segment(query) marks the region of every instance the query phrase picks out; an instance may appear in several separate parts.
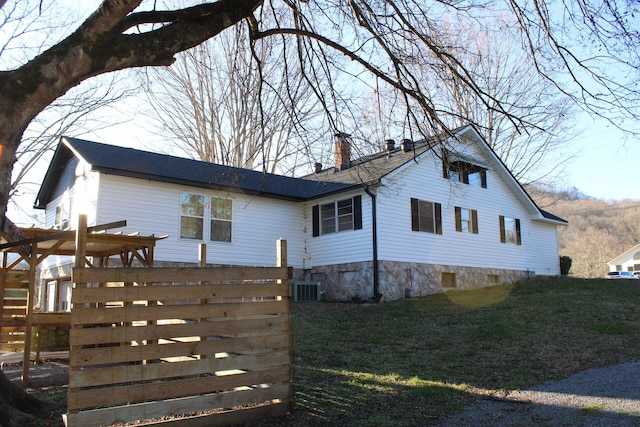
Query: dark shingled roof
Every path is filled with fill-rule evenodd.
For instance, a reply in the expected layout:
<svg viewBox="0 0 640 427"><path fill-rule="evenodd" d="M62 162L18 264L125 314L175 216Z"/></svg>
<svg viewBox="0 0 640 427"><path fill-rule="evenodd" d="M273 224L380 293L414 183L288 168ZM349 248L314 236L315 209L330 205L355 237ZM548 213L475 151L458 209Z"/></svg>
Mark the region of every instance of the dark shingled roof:
<svg viewBox="0 0 640 427"><path fill-rule="evenodd" d="M55 187L66 164L76 155L91 165L92 170L103 173L216 190L223 190L293 201L305 201L379 183L382 178L431 149L439 149L436 138L413 142L411 150L404 152L402 147L365 156L352 160L348 168L341 170L333 167L299 178L290 177L144 151L99 143L68 137L62 137L37 196L35 207L43 210L54 197ZM567 224L565 220L539 208L494 152L495 159L503 166L505 172L520 188L533 205L545 219ZM467 159L459 153L448 152L447 156L487 167L476 159ZM456 132L473 127L466 126L452 131Z"/></svg>
<svg viewBox="0 0 640 427"><path fill-rule="evenodd" d="M375 184L383 177L387 175L426 151L434 147L433 143L428 141L413 142L413 149L405 152L400 148L395 148L390 151L385 151L361 157L351 161L350 167L342 170L333 167L308 175L302 178L311 179L327 182L336 182L356 184Z"/></svg>
<svg viewBox="0 0 640 427"><path fill-rule="evenodd" d="M297 201L304 201L357 187L355 184L321 181L290 177L211 163L100 143L69 137L62 137L62 142L56 151L37 197L36 208L44 208L51 199L58 175L66 163L75 155L89 163L94 171L116 175L217 190L228 190L267 197Z"/></svg>
<svg viewBox="0 0 640 427"><path fill-rule="evenodd" d="M542 214L545 218L553 220L562 222L568 224L568 221L564 220L564 219L553 214L549 212L542 209L539 209Z"/></svg>

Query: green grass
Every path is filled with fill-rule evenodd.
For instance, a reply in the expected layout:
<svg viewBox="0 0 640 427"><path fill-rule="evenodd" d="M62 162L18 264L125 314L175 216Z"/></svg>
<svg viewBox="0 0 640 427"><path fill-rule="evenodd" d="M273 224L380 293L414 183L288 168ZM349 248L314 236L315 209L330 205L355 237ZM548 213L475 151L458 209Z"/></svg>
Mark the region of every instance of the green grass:
<svg viewBox="0 0 640 427"><path fill-rule="evenodd" d="M294 305L295 390L296 410L292 416L272 421L262 421L259 425L307 425L404 426L420 425L458 411L465 405L503 389L520 388L568 376L581 370L615 364L640 358L640 309L640 287L620 281L561 279L537 279L529 283L434 295L429 297L374 305L336 303L306 303Z"/></svg>

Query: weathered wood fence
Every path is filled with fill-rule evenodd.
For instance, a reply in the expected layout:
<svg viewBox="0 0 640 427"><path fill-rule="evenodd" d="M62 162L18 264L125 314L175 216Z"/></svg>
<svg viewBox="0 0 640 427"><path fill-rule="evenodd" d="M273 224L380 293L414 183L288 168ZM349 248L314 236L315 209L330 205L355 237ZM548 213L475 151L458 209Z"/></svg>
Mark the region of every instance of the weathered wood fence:
<svg viewBox="0 0 640 427"><path fill-rule="evenodd" d="M164 419L167 425L194 426L226 425L264 417L282 415L292 408L292 359L291 302L287 282L291 274L286 263L286 242L279 241L277 267L173 268L76 268L73 272L70 349L70 376L67 413L64 418L67 426L96 426L137 420Z"/></svg>
<svg viewBox="0 0 640 427"><path fill-rule="evenodd" d="M3 300L0 309L0 350L11 352L24 350L27 313L28 297L28 272L2 269L1 274L5 275L4 280L0 280L0 294Z"/></svg>

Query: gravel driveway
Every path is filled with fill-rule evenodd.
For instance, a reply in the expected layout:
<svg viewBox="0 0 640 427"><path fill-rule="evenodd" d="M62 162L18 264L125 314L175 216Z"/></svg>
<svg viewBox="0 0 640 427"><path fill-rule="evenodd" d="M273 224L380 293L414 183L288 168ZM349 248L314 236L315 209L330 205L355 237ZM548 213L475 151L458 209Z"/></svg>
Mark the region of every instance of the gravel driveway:
<svg viewBox="0 0 640 427"><path fill-rule="evenodd" d="M477 405L467 407L463 412L444 419L437 423L437 427L470 426L497 426L501 427L530 426L578 426L591 427L640 426L640 362L631 362L625 364L604 368L586 370L560 381L550 382L524 390L511 391L500 399L484 401Z"/></svg>
<svg viewBox="0 0 640 427"><path fill-rule="evenodd" d="M69 371L68 362L60 360L51 360L35 365L31 365L29 373L29 381L28 388L37 388L66 385L69 381L68 375ZM22 372L22 364L3 364L2 369L6 376L12 381L22 386L21 378Z"/></svg>

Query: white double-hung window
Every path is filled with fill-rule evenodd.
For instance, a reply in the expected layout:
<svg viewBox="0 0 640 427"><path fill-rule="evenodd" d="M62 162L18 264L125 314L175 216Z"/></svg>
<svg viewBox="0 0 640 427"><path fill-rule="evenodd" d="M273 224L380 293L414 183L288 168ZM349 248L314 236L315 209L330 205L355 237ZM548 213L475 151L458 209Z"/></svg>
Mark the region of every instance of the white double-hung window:
<svg viewBox="0 0 640 427"><path fill-rule="evenodd" d="M180 203L181 205L180 232L180 237L186 239L202 240L203 236L204 215L205 199L203 195L187 193L181 193Z"/></svg>
<svg viewBox="0 0 640 427"><path fill-rule="evenodd" d="M312 209L313 223L313 237L344 231L362 229L362 207L361 194L350 198L331 202L320 205L314 205Z"/></svg>
<svg viewBox="0 0 640 427"><path fill-rule="evenodd" d="M212 241L231 242L232 232L232 200L228 199L218 198L211 197L211 203L210 240Z"/></svg>
<svg viewBox="0 0 640 427"><path fill-rule="evenodd" d="M180 221L180 237L186 239L203 240L205 235L209 234L209 240L216 242L231 242L232 234L232 200L228 198L212 197L208 199L203 195L188 193L181 193L180 202L180 208L181 212ZM208 226L208 230L204 229Z"/></svg>
<svg viewBox="0 0 640 427"><path fill-rule="evenodd" d="M512 243L517 245L521 245L521 232L520 219L516 218L508 217L500 215L499 217L500 231L500 241L503 243Z"/></svg>

